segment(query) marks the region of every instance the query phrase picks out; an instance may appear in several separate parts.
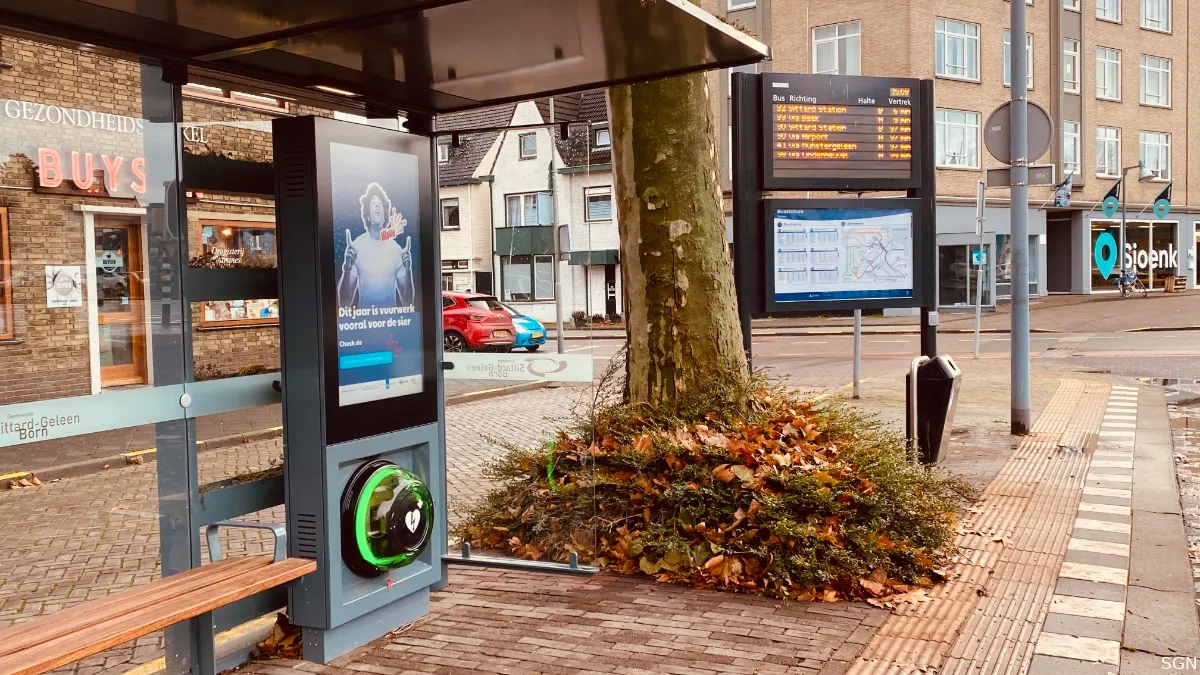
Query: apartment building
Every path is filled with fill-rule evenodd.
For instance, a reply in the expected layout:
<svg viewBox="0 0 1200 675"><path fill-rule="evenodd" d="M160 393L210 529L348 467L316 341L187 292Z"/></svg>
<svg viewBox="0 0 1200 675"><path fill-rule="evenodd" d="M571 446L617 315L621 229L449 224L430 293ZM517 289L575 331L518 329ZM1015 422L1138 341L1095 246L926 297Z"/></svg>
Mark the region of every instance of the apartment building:
<svg viewBox="0 0 1200 675"><path fill-rule="evenodd" d="M1027 50L1029 99L1044 107L1056 123L1051 149L1037 163L1054 163L1059 180L1070 176L1070 205L1056 206L1051 188L1030 189L1030 294L1112 292L1113 285L1095 270L1092 251L1098 234L1120 223L1104 216L1098 205L1125 168L1144 162L1154 172L1151 181L1139 182L1136 168L1128 176L1127 261L1153 288L1161 288L1163 275L1184 275L1195 288L1200 193L1200 115L1188 114L1188 96L1200 77L1192 66L1200 66L1200 24L1190 13L1200 7L1198 0L1033 0L1027 3L1027 35L1014 41L1009 34L1009 0L963 0L954 3L923 0L845 0L836 4L803 0L722 0L725 15L771 45L772 59L756 67L764 71L935 78L939 304L945 308L973 305L976 277L970 266L982 243L975 233L975 194L984 169L999 165L984 149L981 130L990 112L1011 97L1008 55L1013 42ZM1008 190L990 189L982 249L985 257L984 304L994 305L1011 294ZM730 125L729 73L720 78L714 105L726 130ZM1169 217L1156 221L1150 205L1169 184L1173 204ZM728 146L723 177L729 189Z"/></svg>
<svg viewBox="0 0 1200 675"><path fill-rule="evenodd" d="M576 311L606 315L622 313L616 212L613 207L613 183L606 97L602 90L554 98L554 121L571 123L564 138L557 127L544 126L551 120L549 100L531 101L439 117L439 131L487 130L453 137L443 137L438 145L443 289L490 292L525 313L546 322L555 319L554 264L558 264L566 318ZM554 231L563 225L569 234L560 241L563 258L554 262Z"/></svg>

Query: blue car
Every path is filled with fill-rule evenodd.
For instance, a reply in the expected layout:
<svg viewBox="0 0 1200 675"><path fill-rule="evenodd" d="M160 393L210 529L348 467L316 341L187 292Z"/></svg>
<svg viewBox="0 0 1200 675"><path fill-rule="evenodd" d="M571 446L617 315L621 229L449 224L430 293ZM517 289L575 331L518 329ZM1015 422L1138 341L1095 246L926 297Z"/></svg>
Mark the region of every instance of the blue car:
<svg viewBox="0 0 1200 675"><path fill-rule="evenodd" d="M514 348L524 348L531 352L537 351L546 341L546 329L540 322L533 318L525 315L508 305L501 303L503 309L511 315L516 334Z"/></svg>

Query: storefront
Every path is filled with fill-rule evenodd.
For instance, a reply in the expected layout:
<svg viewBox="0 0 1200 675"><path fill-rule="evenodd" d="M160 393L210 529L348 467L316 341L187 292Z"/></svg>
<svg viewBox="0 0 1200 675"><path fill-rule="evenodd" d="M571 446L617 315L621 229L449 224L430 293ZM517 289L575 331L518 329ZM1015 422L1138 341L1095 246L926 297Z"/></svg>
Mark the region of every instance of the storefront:
<svg viewBox="0 0 1200 675"><path fill-rule="evenodd" d="M975 207L939 205L937 209L938 279L938 305L946 310L974 308L980 289L982 306L992 307L1011 298L1012 278L1012 246L1009 231L1010 217L1008 208L990 207L986 209L983 237L976 235ZM1046 218L1044 212L1029 211L1029 294L1032 299L1045 294L1046 265L1045 260Z"/></svg>
<svg viewBox="0 0 1200 675"><path fill-rule="evenodd" d="M1179 275L1194 277L1188 270L1188 257L1191 247L1180 241L1180 222L1176 220L1128 220L1125 229L1125 250L1123 269L1135 272L1149 290L1161 290L1164 286L1164 277ZM1109 232L1116 241L1120 242L1120 221L1097 218L1089 220L1090 242L1089 252L1094 251L1097 240L1103 232ZM1119 260L1114 272L1106 279L1100 272L1095 264L1089 265L1091 292L1116 292L1114 282L1122 265Z"/></svg>

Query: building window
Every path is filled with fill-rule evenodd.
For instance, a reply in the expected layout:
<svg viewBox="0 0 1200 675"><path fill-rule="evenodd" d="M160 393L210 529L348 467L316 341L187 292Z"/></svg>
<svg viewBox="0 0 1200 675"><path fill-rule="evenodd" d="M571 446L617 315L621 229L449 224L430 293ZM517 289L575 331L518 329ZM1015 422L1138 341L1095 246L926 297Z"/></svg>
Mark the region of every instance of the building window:
<svg viewBox="0 0 1200 675"><path fill-rule="evenodd" d="M1171 161L1170 134L1158 132L1139 132L1139 159L1154 173L1156 180L1169 180L1171 174L1170 169Z"/></svg>
<svg viewBox="0 0 1200 675"><path fill-rule="evenodd" d="M449 161L450 147L450 139L439 139L437 143L437 159L439 164L444 164Z"/></svg>
<svg viewBox="0 0 1200 675"><path fill-rule="evenodd" d="M550 225L552 215L551 192L546 192L511 195L506 196L507 208L507 226L512 227L527 226Z"/></svg>
<svg viewBox="0 0 1200 675"><path fill-rule="evenodd" d="M1166 32L1171 31L1171 0L1141 0L1140 27L1147 29Z"/></svg>
<svg viewBox="0 0 1200 675"><path fill-rule="evenodd" d="M936 142L936 166L946 168L980 168L979 150L979 134L980 124L979 113L966 111L938 109L935 116L936 128L935 138Z"/></svg>
<svg viewBox="0 0 1200 675"><path fill-rule="evenodd" d="M1096 49L1096 95L1097 99L1114 100L1121 100L1121 51L1101 47Z"/></svg>
<svg viewBox="0 0 1200 675"><path fill-rule="evenodd" d="M1006 86L1011 86L1011 31L1005 30L1003 34L1003 84ZM1026 33L1026 40L1027 85L1027 88L1033 88L1034 84L1033 75L1034 70L1033 65L1033 35Z"/></svg>
<svg viewBox="0 0 1200 675"><path fill-rule="evenodd" d="M0 208L0 339L10 339L14 337L11 272L11 257L9 248L8 227L8 216L6 208Z"/></svg>
<svg viewBox="0 0 1200 675"><path fill-rule="evenodd" d="M515 255L513 256L500 256L502 276L502 300L507 301L554 300L553 255Z"/></svg>
<svg viewBox="0 0 1200 675"><path fill-rule="evenodd" d="M592 188L585 188L584 192L586 204L585 221L607 221L612 219L612 187L594 187Z"/></svg>
<svg viewBox="0 0 1200 675"><path fill-rule="evenodd" d="M442 273L441 278L441 291L454 291L454 275L451 273ZM455 304L453 298L443 298L443 308L451 307Z"/></svg>
<svg viewBox="0 0 1200 675"><path fill-rule="evenodd" d="M756 0L729 0L727 5L728 11L738 10L752 8L756 6Z"/></svg>
<svg viewBox="0 0 1200 675"><path fill-rule="evenodd" d="M1142 55L1140 59L1140 87L1141 95L1140 102L1144 105L1163 107L1171 107L1171 59Z"/></svg>
<svg viewBox="0 0 1200 675"><path fill-rule="evenodd" d="M860 22L850 22L813 29L813 73L820 74L859 75L861 70L860 57Z"/></svg>
<svg viewBox="0 0 1200 675"><path fill-rule="evenodd" d="M1063 39L1063 79L1064 91L1068 93L1080 93L1080 46L1079 41L1071 39Z"/></svg>
<svg viewBox="0 0 1200 675"><path fill-rule="evenodd" d="M937 76L978 81L979 77L979 25L944 19L937 19L935 26L935 56Z"/></svg>
<svg viewBox="0 0 1200 675"><path fill-rule="evenodd" d="M1080 0L1063 0L1063 7L1068 10L1078 12L1080 12Z"/></svg>
<svg viewBox="0 0 1200 675"><path fill-rule="evenodd" d="M536 133L519 134L519 145L520 159L532 159L537 157L537 138Z"/></svg>
<svg viewBox="0 0 1200 675"><path fill-rule="evenodd" d="M1080 128L1080 122L1064 122L1063 135L1063 172L1065 176L1079 173L1080 169L1081 145Z"/></svg>
<svg viewBox="0 0 1200 675"><path fill-rule="evenodd" d="M253 94L204 85L190 83L182 87L182 94L191 98L215 101L276 112L287 112L288 108L287 101L276 97L258 94Z"/></svg>
<svg viewBox="0 0 1200 675"><path fill-rule="evenodd" d="M607 124L593 125L592 134L592 147L593 151L609 150L611 146L611 137L609 128Z"/></svg>
<svg viewBox="0 0 1200 675"><path fill-rule="evenodd" d="M1097 127L1096 139L1097 157L1096 175L1100 177L1111 178L1119 178L1121 157L1120 150L1120 129L1108 127Z"/></svg>
<svg viewBox="0 0 1200 675"><path fill-rule="evenodd" d="M259 299L257 300L239 300L209 301L200 303L203 311L202 327L212 327L247 326L262 324L277 324L279 320L279 310L278 299Z"/></svg>
<svg viewBox="0 0 1200 675"><path fill-rule="evenodd" d="M1097 0L1097 8L1096 15L1098 19L1113 22L1121 22L1121 0Z"/></svg>
<svg viewBox="0 0 1200 675"><path fill-rule="evenodd" d="M277 266L275 228L272 223L241 221L200 221L201 256L190 261L190 266L210 268L273 268ZM208 301L199 303L202 311L201 326L206 327L223 327L279 323L279 307L277 299L234 300Z"/></svg>
<svg viewBox="0 0 1200 675"><path fill-rule="evenodd" d="M440 200L441 210L441 230L460 230L460 224L459 200L455 198L449 198Z"/></svg>

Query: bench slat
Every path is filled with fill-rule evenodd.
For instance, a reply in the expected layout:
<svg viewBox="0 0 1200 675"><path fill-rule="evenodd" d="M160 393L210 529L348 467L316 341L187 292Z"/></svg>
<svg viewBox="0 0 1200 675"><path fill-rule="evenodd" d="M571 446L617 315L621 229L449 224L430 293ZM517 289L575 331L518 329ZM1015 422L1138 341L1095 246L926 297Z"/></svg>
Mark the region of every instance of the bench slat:
<svg viewBox="0 0 1200 675"><path fill-rule="evenodd" d="M208 586L270 564L271 558L262 556L234 558L193 569L96 600L88 602L0 631L0 658L60 636L70 634L118 616L167 601L198 586Z"/></svg>
<svg viewBox="0 0 1200 675"><path fill-rule="evenodd" d="M0 675L37 675L74 662L105 650L263 591L290 582L316 570L316 561L307 559L289 558L282 561L250 570L212 585L207 585L181 593L169 602L143 608L105 621L68 635L63 635L10 656L0 658Z"/></svg>

